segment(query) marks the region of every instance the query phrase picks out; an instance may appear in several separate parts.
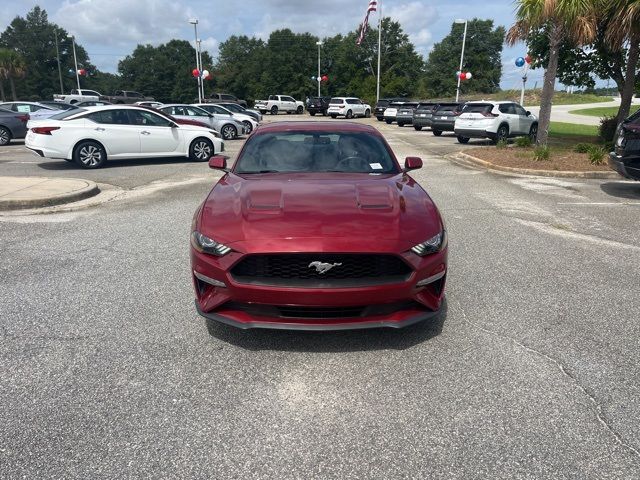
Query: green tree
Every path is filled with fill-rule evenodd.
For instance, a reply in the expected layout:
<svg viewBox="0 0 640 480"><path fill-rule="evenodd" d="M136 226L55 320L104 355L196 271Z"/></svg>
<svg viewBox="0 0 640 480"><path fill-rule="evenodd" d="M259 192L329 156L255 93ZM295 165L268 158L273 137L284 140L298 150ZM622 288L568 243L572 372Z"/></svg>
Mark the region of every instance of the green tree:
<svg viewBox="0 0 640 480"><path fill-rule="evenodd" d="M470 81L461 83L461 93L490 93L498 91L502 70L501 55L505 34L505 28L500 26L495 28L493 20L472 19L468 22L464 58L463 71L472 73L473 77ZM451 97L455 94L457 86L456 73L459 69L464 29L464 25L453 23L449 34L440 42L435 44L427 60L423 86L426 96L433 97Z"/></svg>
<svg viewBox="0 0 640 480"><path fill-rule="evenodd" d="M519 41L524 41L533 32L545 27L548 36L549 44L549 57L545 71L542 90L537 143L541 145L547 145L551 110L559 59L561 45L566 38L577 45L584 45L592 42L596 36L597 7L592 0L516 0L516 21L507 34L507 41L512 45Z"/></svg>
<svg viewBox="0 0 640 480"><path fill-rule="evenodd" d="M218 61L213 70L213 84L221 90L231 92L238 97L251 101L255 100L256 91L258 87L258 81L262 73L262 56L265 50L265 44L262 40L245 36L237 36L233 35L219 45Z"/></svg>
<svg viewBox="0 0 640 480"><path fill-rule="evenodd" d="M71 45L71 38L66 31L53 23L49 22L46 11L36 5L24 18L17 16L0 36L0 46L16 52L24 59L27 74L22 81L16 83L16 93L19 98L50 99L53 93L59 91L59 79L56 55L55 37L57 32L59 44L61 65L65 90L75 87L75 75L67 73L75 70ZM85 49L80 45L76 44L76 51L79 68L84 68L93 72L97 69L90 63Z"/></svg>
<svg viewBox="0 0 640 480"><path fill-rule="evenodd" d="M175 39L156 47L149 45L138 45L133 53L119 62L118 69L121 76L121 84L128 89L132 89L153 97L162 102L192 102L197 96L197 83L191 72L194 67L195 49L188 41ZM206 52L202 52L203 65L212 65L211 56Z"/></svg>

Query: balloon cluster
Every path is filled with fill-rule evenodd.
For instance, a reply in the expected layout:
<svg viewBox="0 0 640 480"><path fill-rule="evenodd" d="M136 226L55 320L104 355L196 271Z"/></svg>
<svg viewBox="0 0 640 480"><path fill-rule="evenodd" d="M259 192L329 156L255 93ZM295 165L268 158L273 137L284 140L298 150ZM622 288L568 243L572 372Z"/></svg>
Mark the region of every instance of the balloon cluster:
<svg viewBox="0 0 640 480"><path fill-rule="evenodd" d="M314 76L311 76L311 80L314 81L323 82L327 82L329 78L327 75L322 75L318 77Z"/></svg>
<svg viewBox="0 0 640 480"><path fill-rule="evenodd" d="M74 69L69 69L68 73L70 74L68 75L73 75L77 73L77 75L82 76L88 76L92 73L88 70L84 69L72 70Z"/></svg>
<svg viewBox="0 0 640 480"><path fill-rule="evenodd" d="M528 65L531 64L532 60L532 59L529 54L524 57L518 57L515 61L515 65L518 67L522 67L526 64L525 63Z"/></svg>
<svg viewBox="0 0 640 480"><path fill-rule="evenodd" d="M469 80L472 78L472 74L469 72L464 72L458 71L455 76L461 80Z"/></svg>
<svg viewBox="0 0 640 480"><path fill-rule="evenodd" d="M211 73L207 70L203 70L201 71L196 68L192 70L192 74L194 78L196 78L200 77L205 80L211 79L212 77Z"/></svg>

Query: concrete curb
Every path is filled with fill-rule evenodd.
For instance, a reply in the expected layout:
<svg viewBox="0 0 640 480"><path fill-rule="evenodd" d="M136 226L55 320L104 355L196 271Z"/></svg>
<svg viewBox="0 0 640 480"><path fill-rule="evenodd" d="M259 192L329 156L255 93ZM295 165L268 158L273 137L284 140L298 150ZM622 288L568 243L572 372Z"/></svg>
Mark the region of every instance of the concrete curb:
<svg viewBox="0 0 640 480"><path fill-rule="evenodd" d="M88 180L63 178L59 179L42 177L42 183L53 182L61 183L67 182L64 191L48 193L40 191L35 187L28 187L23 190L28 191L29 195L20 195L16 199L16 195L8 194L0 198L0 210L16 210L40 208L70 203L86 199L94 196L100 193L100 189L96 183ZM10 177L2 177L6 179Z"/></svg>
<svg viewBox="0 0 640 480"><path fill-rule="evenodd" d="M567 171L541 170L518 168L497 165L487 161L482 160L462 152L445 156L448 159L459 165L467 167L479 167L487 170L502 173L509 173L519 175L568 178L601 179L615 179L622 180L621 176L615 172L591 171Z"/></svg>

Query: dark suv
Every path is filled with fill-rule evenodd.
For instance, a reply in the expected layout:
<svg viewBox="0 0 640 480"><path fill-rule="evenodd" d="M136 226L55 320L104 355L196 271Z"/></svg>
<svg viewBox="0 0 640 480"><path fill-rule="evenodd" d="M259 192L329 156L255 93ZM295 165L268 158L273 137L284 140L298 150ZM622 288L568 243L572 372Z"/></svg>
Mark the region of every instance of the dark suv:
<svg viewBox="0 0 640 480"><path fill-rule="evenodd" d="M431 124L432 133L436 136L440 136L445 131L454 131L455 121L456 119L461 113L464 103L440 103L432 115L432 126Z"/></svg>
<svg viewBox="0 0 640 480"><path fill-rule="evenodd" d="M247 103L245 100L239 99L235 96L230 94L222 93L216 93L214 92L207 98L202 101L205 103L218 103L223 102L232 103L236 103L246 108L247 108Z"/></svg>
<svg viewBox="0 0 640 480"><path fill-rule="evenodd" d="M621 123L616 132L615 138L615 150L609 154L609 165L622 176L634 180L640 180L640 109L633 114Z"/></svg>
<svg viewBox="0 0 640 480"><path fill-rule="evenodd" d="M306 106L307 110L311 116L315 116L316 113L319 113L325 116L327 115L327 111L331 97L324 96L326 97L310 97L309 102Z"/></svg>
<svg viewBox="0 0 640 480"><path fill-rule="evenodd" d="M432 116L433 112L438 108L438 104L434 102L421 102L417 107L414 113L412 122L415 130L419 131L424 127L430 128L432 121Z"/></svg>
<svg viewBox="0 0 640 480"><path fill-rule="evenodd" d="M405 125L411 125L413 121L413 116L416 109L418 105L418 102L407 102L397 109L396 120L398 126L402 127Z"/></svg>

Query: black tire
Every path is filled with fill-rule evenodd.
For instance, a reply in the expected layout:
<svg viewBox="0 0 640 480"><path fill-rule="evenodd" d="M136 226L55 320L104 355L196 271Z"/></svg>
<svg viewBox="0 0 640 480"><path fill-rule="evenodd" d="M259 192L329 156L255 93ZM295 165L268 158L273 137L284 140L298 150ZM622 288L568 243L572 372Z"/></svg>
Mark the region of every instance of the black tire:
<svg viewBox="0 0 640 480"><path fill-rule="evenodd" d="M88 140L87 141L83 141L76 145L73 154L73 159L78 166L87 169L95 169L103 167L107 159L106 152L100 143Z"/></svg>
<svg viewBox="0 0 640 480"><path fill-rule="evenodd" d="M237 128L234 125L230 124L226 124L221 127L220 135L221 134L224 140L231 140L237 138L238 134Z"/></svg>
<svg viewBox="0 0 640 480"><path fill-rule="evenodd" d="M470 139L469 137L466 137L459 135L457 137L458 142L462 144L466 144L468 143Z"/></svg>
<svg viewBox="0 0 640 480"><path fill-rule="evenodd" d="M384 118L382 117L376 117L378 121L384 121Z"/></svg>
<svg viewBox="0 0 640 480"><path fill-rule="evenodd" d="M353 118L353 114L352 110L348 110L346 114L346 118L348 119L352 119Z"/></svg>
<svg viewBox="0 0 640 480"><path fill-rule="evenodd" d="M71 100L69 103L72 105L76 104L77 103L79 102L76 100Z"/></svg>
<svg viewBox="0 0 640 480"><path fill-rule="evenodd" d="M10 143L12 136L11 132L6 128L4 127L0 127L0 146L8 145Z"/></svg>
<svg viewBox="0 0 640 480"><path fill-rule="evenodd" d="M371 112L368 108L366 111L365 109L365 118L370 118L371 116Z"/></svg>
<svg viewBox="0 0 640 480"><path fill-rule="evenodd" d="M391 120L385 120L386 124L390 124L394 121Z"/></svg>
<svg viewBox="0 0 640 480"><path fill-rule="evenodd" d="M501 124L503 125L500 125L496 133L496 143L501 141L505 141L508 139L509 135L509 129L507 125L505 124Z"/></svg>
<svg viewBox="0 0 640 480"><path fill-rule="evenodd" d="M298 114L302 114L304 109L303 108L302 106L298 106L296 112Z"/></svg>
<svg viewBox="0 0 640 480"><path fill-rule="evenodd" d="M277 115L278 113L278 107L275 105L271 107L270 112L271 115Z"/></svg>
<svg viewBox="0 0 640 480"><path fill-rule="evenodd" d="M439 136L437 137L441 136L443 132L439 130L432 130L432 132L434 136Z"/></svg>
<svg viewBox="0 0 640 480"><path fill-rule="evenodd" d="M418 131L422 130L422 126L416 125L414 125L414 129L417 131Z"/></svg>
<svg viewBox="0 0 640 480"><path fill-rule="evenodd" d="M397 123L398 127L404 127L404 123L403 122L399 122Z"/></svg>
<svg viewBox="0 0 640 480"><path fill-rule="evenodd" d="M316 112L309 112L311 116L315 116Z"/></svg>
<svg viewBox="0 0 640 480"><path fill-rule="evenodd" d="M266 115L267 111L268 110L259 110L262 115Z"/></svg>
<svg viewBox="0 0 640 480"><path fill-rule="evenodd" d="M253 128L253 127L250 121L246 120L242 122L245 128L245 134L249 134L252 132Z"/></svg>
<svg viewBox="0 0 640 480"><path fill-rule="evenodd" d="M337 117L337 115L330 115L332 119L336 119Z"/></svg>
<svg viewBox="0 0 640 480"><path fill-rule="evenodd" d="M215 153L214 145L209 139L202 137L195 139L191 144L189 148L189 158L193 161L200 161L198 162L208 161Z"/></svg>
<svg viewBox="0 0 640 480"><path fill-rule="evenodd" d="M538 125L539 124L535 123L530 127L529 135L528 135L532 144L535 144L537 140Z"/></svg>

